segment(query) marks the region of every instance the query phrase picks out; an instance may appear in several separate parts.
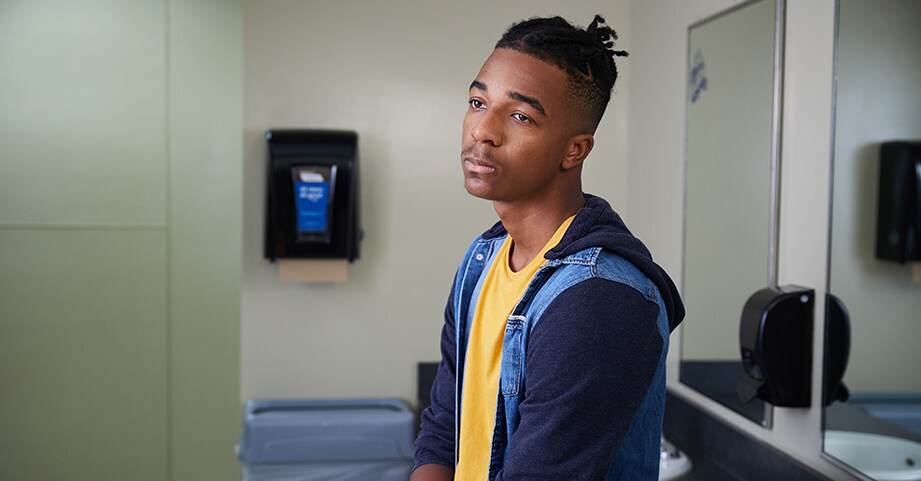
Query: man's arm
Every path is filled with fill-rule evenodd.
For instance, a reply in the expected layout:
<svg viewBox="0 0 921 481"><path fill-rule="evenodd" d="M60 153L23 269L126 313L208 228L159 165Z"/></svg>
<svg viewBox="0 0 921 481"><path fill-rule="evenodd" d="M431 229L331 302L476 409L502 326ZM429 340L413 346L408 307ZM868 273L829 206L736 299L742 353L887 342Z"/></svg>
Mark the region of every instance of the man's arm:
<svg viewBox="0 0 921 481"><path fill-rule="evenodd" d="M592 279L576 285L560 294L546 310L532 332L527 349L526 396L519 408L521 417L518 429L510 441L506 461L496 481L541 480L603 480L646 395L657 368L663 345L657 325L658 306L630 287L603 279Z"/></svg>
<svg viewBox="0 0 921 481"><path fill-rule="evenodd" d="M442 358L431 391L431 405L422 412L421 429L416 441L415 467L410 481L452 481L454 472L455 450L455 416L456 360L455 324L453 314L453 287L444 312L445 320L441 336L441 352Z"/></svg>
<svg viewBox="0 0 921 481"><path fill-rule="evenodd" d="M416 468L412 474L410 481L453 481L454 477L454 470L442 465L434 464L424 464Z"/></svg>

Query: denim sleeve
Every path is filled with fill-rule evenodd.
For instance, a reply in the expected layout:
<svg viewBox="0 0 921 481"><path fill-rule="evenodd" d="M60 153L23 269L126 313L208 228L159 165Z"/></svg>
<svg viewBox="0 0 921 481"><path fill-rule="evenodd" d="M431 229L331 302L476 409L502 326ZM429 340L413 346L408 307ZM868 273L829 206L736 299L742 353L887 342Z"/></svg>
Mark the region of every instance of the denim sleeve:
<svg viewBox="0 0 921 481"><path fill-rule="evenodd" d="M444 312L444 324L441 336L441 352L442 358L431 390L431 404L421 415L421 429L416 441L414 468L424 464L438 464L453 468L455 464L455 399L456 359L455 325L453 313L453 287Z"/></svg>
<svg viewBox="0 0 921 481"><path fill-rule="evenodd" d="M604 279L590 279L572 287L562 293L550 304L533 329L527 348L527 364L525 368L525 396L519 408L521 424L510 440L504 465L496 481L603 480L645 397L656 372L664 343L657 327L658 306L628 286Z"/></svg>

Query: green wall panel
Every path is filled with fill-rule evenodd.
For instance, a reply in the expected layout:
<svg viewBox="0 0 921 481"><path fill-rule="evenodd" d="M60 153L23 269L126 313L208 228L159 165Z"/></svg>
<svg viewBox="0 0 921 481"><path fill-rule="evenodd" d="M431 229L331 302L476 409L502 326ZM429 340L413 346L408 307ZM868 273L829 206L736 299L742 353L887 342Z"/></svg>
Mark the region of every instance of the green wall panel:
<svg viewBox="0 0 921 481"><path fill-rule="evenodd" d="M162 224L165 220L165 84L165 5L163 1L134 0L1 0L0 5L0 169L0 223L121 223Z"/></svg>
<svg viewBox="0 0 921 481"><path fill-rule="evenodd" d="M232 452L240 433L239 369L240 293L242 238L242 119L243 91L242 0L184 0L170 2L169 153L171 280L172 378L172 481L190 481L240 479L240 466Z"/></svg>
<svg viewBox="0 0 921 481"><path fill-rule="evenodd" d="M84 0L0 0L0 381L0 478L36 481L60 479L190 481L239 479L241 469L232 452L240 431L239 362L242 195L242 0Z"/></svg>
<svg viewBox="0 0 921 481"><path fill-rule="evenodd" d="M0 479L40 481L77 480L166 480L167 414L166 249L166 232L154 230L43 230L0 230L0 385L3 390L0 413Z"/></svg>

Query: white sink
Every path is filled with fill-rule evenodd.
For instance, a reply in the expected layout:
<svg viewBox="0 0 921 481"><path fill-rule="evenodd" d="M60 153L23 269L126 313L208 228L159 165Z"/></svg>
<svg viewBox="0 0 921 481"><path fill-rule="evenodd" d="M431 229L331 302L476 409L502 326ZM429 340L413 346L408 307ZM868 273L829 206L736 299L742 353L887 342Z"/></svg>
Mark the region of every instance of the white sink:
<svg viewBox="0 0 921 481"><path fill-rule="evenodd" d="M661 440L659 481L669 481L677 479L691 471L692 464L687 455L682 452L669 442L664 439Z"/></svg>
<svg viewBox="0 0 921 481"><path fill-rule="evenodd" d="M921 444L908 440L882 435L844 431L825 431L824 448L826 452L878 481L921 481Z"/></svg>

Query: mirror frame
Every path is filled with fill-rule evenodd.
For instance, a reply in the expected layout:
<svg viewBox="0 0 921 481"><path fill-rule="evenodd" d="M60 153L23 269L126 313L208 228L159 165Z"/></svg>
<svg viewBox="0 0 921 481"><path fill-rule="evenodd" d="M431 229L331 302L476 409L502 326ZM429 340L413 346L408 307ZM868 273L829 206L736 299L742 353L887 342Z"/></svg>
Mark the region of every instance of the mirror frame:
<svg viewBox="0 0 921 481"><path fill-rule="evenodd" d="M778 287L778 248L780 236L779 232L781 163L784 71L783 67L785 51L786 0L775 0L774 22L773 77L770 162L768 247L767 258L767 287ZM684 210L682 232L682 270L681 283L683 291L686 281L686 268L684 264L687 257L688 153L688 131L690 95L690 89L686 88L685 109L684 203ZM687 48L685 73L689 72L692 59L691 32L696 28L745 8L762 0L747 0L704 18L688 26L686 41ZM681 379L681 365L684 357L679 355L679 383L713 401L743 419L757 421L720 402ZM764 401L764 412L759 424L766 429L771 429L773 425L773 405ZM682 332L681 345L681 353L686 339Z"/></svg>

